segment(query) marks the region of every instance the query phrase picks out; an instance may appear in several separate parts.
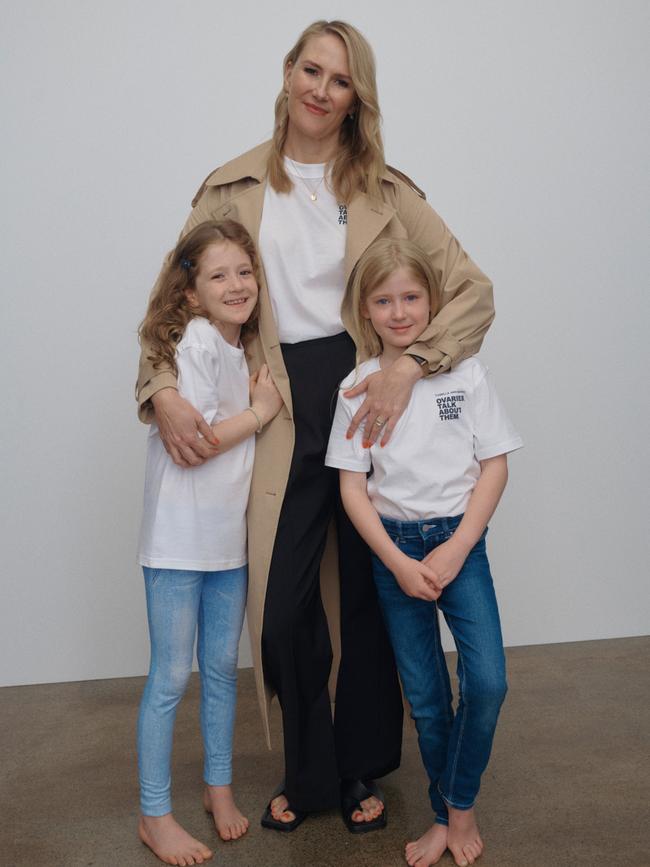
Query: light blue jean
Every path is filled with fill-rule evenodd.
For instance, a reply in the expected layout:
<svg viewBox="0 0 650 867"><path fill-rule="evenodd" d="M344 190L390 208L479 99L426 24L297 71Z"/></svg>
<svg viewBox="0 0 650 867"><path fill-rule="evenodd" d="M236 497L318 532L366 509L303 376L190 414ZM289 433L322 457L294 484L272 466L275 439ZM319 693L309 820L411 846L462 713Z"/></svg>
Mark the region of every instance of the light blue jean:
<svg viewBox="0 0 650 867"><path fill-rule="evenodd" d="M195 638L198 630L197 654L201 684L200 717L204 748L204 780L209 785L228 785L231 781L232 739L235 713L238 646L243 623L247 588L247 566L234 569L208 572L143 567L151 648L150 669L140 706L137 730L138 763L142 814L152 816L161 816L171 811L171 755L176 709L185 691L191 671Z"/></svg>
<svg viewBox="0 0 650 867"><path fill-rule="evenodd" d="M402 591L392 573L373 555L373 570L381 606L394 651L405 694L416 726L421 754L430 781L429 794L438 824L448 824L448 807L471 809L479 790L481 776L488 763L499 711L507 690L504 655L498 610L485 547L487 529L468 556L459 574L444 590L436 603L409 597ZM381 518L387 533L400 549L414 559L421 560L436 547L450 538L463 516L410 522ZM454 639L458 653L459 703L454 715L450 682L440 638L438 608L442 611Z"/></svg>

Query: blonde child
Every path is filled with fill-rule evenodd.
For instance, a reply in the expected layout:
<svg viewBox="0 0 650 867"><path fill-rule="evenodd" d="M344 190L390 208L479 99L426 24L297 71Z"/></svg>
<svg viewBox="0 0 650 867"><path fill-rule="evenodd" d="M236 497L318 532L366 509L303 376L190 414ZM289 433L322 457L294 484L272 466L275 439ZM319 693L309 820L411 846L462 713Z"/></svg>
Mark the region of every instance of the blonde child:
<svg viewBox="0 0 650 867"><path fill-rule="evenodd" d="M342 501L354 525L373 551L373 574L406 696L417 727L421 756L430 781L429 794L435 817L434 823L419 839L406 845L405 857L411 867L430 867L449 849L457 865L473 864L484 848L473 811L481 776L487 764L499 711L506 692L505 664L497 605L485 547L486 528L507 482L507 453L523 445L500 404L487 369L474 357L461 362L451 371L417 381L407 407L386 445L379 441L370 448L359 430L351 439L345 433L364 396L346 398L344 391L366 376L389 366L415 343L439 308L437 282L426 254L409 241L381 239L361 256L347 288L343 304L361 362L341 386L325 464L339 468ZM449 678L440 639L438 609L443 612L458 650L459 703L454 715Z"/></svg>
<svg viewBox="0 0 650 867"><path fill-rule="evenodd" d="M249 823L236 806L231 789L231 758L238 645L243 622L247 585L246 528L245 516L254 454L254 434L275 416L283 403L265 365L250 380L240 339L242 330L256 327L258 260L254 245L244 227L233 221L201 223L178 242L153 295L139 333L150 341L155 359L169 363L178 375L178 391L198 409L209 426L202 429L214 447L214 457L198 467L179 468L166 452L156 426L152 425L148 440L143 517L138 556L144 572L151 650L151 665L140 708L137 737L141 804L139 837L164 862L177 865L201 864L212 856L212 851L185 831L172 816L170 763L175 712L190 677L195 636L201 683L200 717L204 746L204 807L212 813L217 831L223 840L237 839L247 831Z"/></svg>

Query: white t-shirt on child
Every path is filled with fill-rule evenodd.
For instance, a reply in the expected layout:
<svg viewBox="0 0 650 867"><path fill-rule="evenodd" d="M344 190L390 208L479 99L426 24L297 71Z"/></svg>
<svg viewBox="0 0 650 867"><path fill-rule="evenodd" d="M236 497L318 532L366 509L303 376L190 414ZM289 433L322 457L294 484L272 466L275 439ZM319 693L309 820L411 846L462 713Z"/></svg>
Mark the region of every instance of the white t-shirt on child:
<svg viewBox="0 0 650 867"><path fill-rule="evenodd" d="M139 563L147 567L212 571L239 567L247 563L246 542L246 512L254 454L254 435L198 467L184 468L177 467L165 450L156 425L152 423L148 439L145 478L144 505L138 556ZM179 392L212 424L240 413L249 405L249 377L243 349L228 344L218 330L206 318L196 317L189 322L176 350Z"/></svg>
<svg viewBox="0 0 650 867"><path fill-rule="evenodd" d="M399 520L411 521L456 516L463 513L480 473L479 461L518 449L524 444L508 417L497 395L487 368L477 358L468 358L449 372L422 379L415 384L408 406L396 425L389 443L383 448L377 443L367 450L362 447L362 427L350 441L344 437L350 421L366 395L350 399L344 397L340 390L325 462L328 466L360 472L374 471L368 479L368 495L377 512L381 515ZM363 363L343 380L341 389L349 388L380 368L378 358Z"/></svg>

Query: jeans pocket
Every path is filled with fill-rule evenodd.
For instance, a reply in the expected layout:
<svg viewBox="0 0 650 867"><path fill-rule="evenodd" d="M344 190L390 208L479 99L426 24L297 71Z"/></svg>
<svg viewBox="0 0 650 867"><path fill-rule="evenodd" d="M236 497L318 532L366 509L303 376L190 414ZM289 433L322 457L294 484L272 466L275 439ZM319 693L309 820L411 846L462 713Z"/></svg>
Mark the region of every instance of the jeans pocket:
<svg viewBox="0 0 650 867"><path fill-rule="evenodd" d="M145 567L145 576L146 582L150 587L154 587L158 582L164 570L160 568Z"/></svg>

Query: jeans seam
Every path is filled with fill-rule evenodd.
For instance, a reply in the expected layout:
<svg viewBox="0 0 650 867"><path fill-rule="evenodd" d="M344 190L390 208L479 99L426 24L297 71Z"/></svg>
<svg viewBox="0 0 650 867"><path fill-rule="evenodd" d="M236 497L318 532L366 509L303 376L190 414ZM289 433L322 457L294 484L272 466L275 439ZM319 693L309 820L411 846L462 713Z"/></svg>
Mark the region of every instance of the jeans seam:
<svg viewBox="0 0 650 867"><path fill-rule="evenodd" d="M451 770L449 786L450 796L450 802L453 797L453 793L458 762L463 739L467 712L467 705L463 693L464 693L465 671L464 662L460 650L458 656L461 672L461 676L459 679L459 689L463 705L463 710L459 730L458 738L452 766Z"/></svg>

